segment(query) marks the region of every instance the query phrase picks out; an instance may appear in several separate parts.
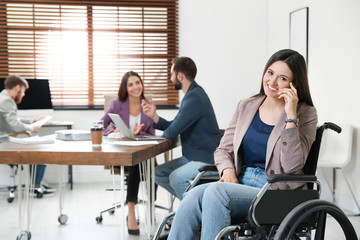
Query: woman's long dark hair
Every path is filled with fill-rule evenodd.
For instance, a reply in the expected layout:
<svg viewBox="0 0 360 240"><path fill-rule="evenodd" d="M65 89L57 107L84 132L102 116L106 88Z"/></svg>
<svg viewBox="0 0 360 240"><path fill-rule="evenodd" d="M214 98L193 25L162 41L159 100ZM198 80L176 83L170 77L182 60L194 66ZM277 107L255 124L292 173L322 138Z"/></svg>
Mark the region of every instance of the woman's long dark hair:
<svg viewBox="0 0 360 240"><path fill-rule="evenodd" d="M290 49L283 49L273 54L268 61L264 69L262 77L263 77L268 69L274 62L279 61L285 62L288 66L292 72L293 78L292 82L294 86L297 90L298 97L299 99L299 103L302 102L306 103L311 106L313 106L313 104L310 92L307 73L307 68L306 63L302 55L295 51ZM265 93L263 85L263 81L262 79L260 91L257 96L266 94Z"/></svg>
<svg viewBox="0 0 360 240"><path fill-rule="evenodd" d="M124 74L122 79L120 85L118 92L118 97L119 101L123 101L122 102L126 101L127 97L128 97L127 84L128 80L130 76L135 76L139 78L143 88L142 91L141 95L141 99L144 99L144 85L142 80L139 74L135 72L131 71L129 71Z"/></svg>

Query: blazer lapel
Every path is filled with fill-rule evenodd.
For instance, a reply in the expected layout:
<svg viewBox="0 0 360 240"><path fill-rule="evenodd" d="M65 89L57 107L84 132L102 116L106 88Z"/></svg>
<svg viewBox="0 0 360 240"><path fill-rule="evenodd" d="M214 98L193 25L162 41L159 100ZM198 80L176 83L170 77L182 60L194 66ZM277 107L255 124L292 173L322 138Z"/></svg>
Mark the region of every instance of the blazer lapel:
<svg viewBox="0 0 360 240"><path fill-rule="evenodd" d="M121 105L122 103L120 115L125 124L129 127L129 118L130 114L129 109L129 102L128 97L125 102L121 102L120 100Z"/></svg>
<svg viewBox="0 0 360 240"><path fill-rule="evenodd" d="M266 164L264 165L268 166L266 168L269 166L269 162L270 158L272 155L276 143L280 137L281 132L285 127L286 126L285 122L286 118L286 114L285 111L283 111L279 119L269 137L267 144L266 159Z"/></svg>
<svg viewBox="0 0 360 240"><path fill-rule="evenodd" d="M233 143L235 152L234 153L236 156L239 149L244 136L246 133L257 112L265 97L266 96L261 96L263 97L256 98L252 101L247 104L242 110L238 119L236 127L236 131L234 135L234 141Z"/></svg>

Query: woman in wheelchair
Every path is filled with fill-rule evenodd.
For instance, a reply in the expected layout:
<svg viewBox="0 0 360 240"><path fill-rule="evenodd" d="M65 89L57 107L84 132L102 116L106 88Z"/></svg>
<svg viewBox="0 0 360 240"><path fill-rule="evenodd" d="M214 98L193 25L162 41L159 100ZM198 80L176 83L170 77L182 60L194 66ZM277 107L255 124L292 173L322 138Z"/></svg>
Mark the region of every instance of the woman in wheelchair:
<svg viewBox="0 0 360 240"><path fill-rule="evenodd" d="M306 62L303 57L296 51L285 49L277 52L271 56L266 65L263 74L260 91L257 95L240 101L220 143L214 154L215 164L221 177L219 182L200 185L189 191L181 202L174 219L168 239L194 239L201 227L201 239L214 239L220 230L231 224L231 218L245 218L252 201L266 182L266 176L273 174L301 174L308 154L316 135L317 121L317 114L312 102L308 83ZM271 189L292 189L305 187L304 183L273 183Z"/></svg>
<svg viewBox="0 0 360 240"><path fill-rule="evenodd" d="M113 132L116 133L121 132L117 129L106 128L111 124L111 120L107 113L118 113L120 116L127 125L134 135L154 135L155 131L152 120L143 113L141 106L141 100L145 99L144 94L144 86L141 77L135 72L131 71L124 74L118 92L118 99L112 100L106 113L102 118L104 121L104 135L106 136ZM126 168L129 173L127 182L128 184L126 201L128 205L128 215L127 219L128 229L128 233L134 235L139 235L139 230L135 214L135 205L137 202L137 197L140 183L139 164L131 167Z"/></svg>

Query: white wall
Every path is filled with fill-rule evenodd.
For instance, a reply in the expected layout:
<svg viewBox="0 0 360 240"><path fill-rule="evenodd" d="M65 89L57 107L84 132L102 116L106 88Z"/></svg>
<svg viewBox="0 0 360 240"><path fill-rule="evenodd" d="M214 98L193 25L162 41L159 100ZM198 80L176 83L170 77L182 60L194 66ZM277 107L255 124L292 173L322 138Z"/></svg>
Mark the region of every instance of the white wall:
<svg viewBox="0 0 360 240"><path fill-rule="evenodd" d="M220 128L226 128L234 111L236 105L239 100L247 97L258 92L260 88L261 77L264 65L267 59L267 44L268 40L267 25L267 1L231 0L220 1L218 0L179 0L180 17L179 22L179 38L180 56L187 56L192 58L197 65L198 71L196 80L205 90L208 94L212 102Z"/></svg>
<svg viewBox="0 0 360 240"><path fill-rule="evenodd" d="M360 169L360 108L358 105L360 102L360 78L358 73L360 64L360 14L360 1L356 0L344 0L340 1L334 0L300 1L272 0L269 3L269 55L279 49L289 47L289 13L301 7L309 7L309 75L310 87L314 103L317 109L320 123L328 121L340 124L344 123L353 125L356 129L352 161L345 169L345 174L349 177L351 184L359 203L360 203L360 188L358 183L360 179L359 175ZM336 199L342 207L358 212L342 176L338 173L337 180ZM322 180L325 194L328 188ZM330 174L324 174L331 178L330 171L326 171ZM320 174L323 180L325 176Z"/></svg>

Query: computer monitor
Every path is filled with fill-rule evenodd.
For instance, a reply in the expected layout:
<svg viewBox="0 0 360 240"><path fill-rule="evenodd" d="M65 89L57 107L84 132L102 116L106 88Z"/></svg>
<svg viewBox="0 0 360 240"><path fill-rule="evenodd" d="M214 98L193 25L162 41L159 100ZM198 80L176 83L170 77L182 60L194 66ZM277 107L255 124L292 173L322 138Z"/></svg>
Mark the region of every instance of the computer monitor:
<svg viewBox="0 0 360 240"><path fill-rule="evenodd" d="M19 114L22 115L38 115L36 114L44 115L48 115L53 113L53 107L51 99L51 94L48 79L25 79L28 81L29 87L26 91L21 103L18 104ZM0 91L4 88L4 84L5 78L0 78Z"/></svg>

